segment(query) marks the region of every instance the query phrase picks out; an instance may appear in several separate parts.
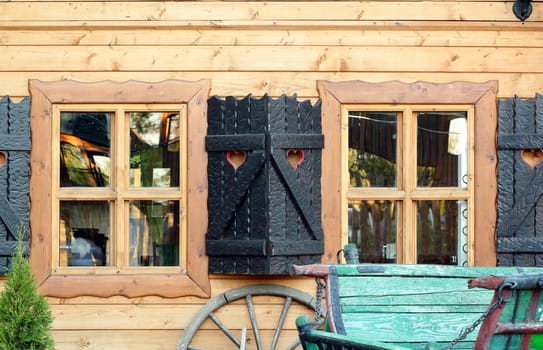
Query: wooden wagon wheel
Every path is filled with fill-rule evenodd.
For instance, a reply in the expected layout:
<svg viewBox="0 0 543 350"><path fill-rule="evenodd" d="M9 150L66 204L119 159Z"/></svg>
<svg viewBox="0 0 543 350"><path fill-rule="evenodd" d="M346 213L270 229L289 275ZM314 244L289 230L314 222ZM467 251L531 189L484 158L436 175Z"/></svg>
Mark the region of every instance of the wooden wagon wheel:
<svg viewBox="0 0 543 350"><path fill-rule="evenodd" d="M256 347L257 350L276 350L277 345L282 331L285 324L285 320L293 301L305 306L308 310L315 310L316 306L315 297L296 289L284 286L271 284L258 284L245 286L230 290L212 299L194 315L185 330L177 346L177 350L196 350L201 348L192 344L191 343L203 323L208 319L212 321L219 329L225 338L225 343L229 340L238 348L245 348L245 344L219 319L215 313L224 306L235 301L245 299L245 304L249 317ZM253 296L269 296L278 297L283 299L282 309L278 319L277 326L273 338L269 347L263 344L256 317L257 313L255 310L258 306L253 303ZM294 349L301 344L297 341L286 348L289 349Z"/></svg>

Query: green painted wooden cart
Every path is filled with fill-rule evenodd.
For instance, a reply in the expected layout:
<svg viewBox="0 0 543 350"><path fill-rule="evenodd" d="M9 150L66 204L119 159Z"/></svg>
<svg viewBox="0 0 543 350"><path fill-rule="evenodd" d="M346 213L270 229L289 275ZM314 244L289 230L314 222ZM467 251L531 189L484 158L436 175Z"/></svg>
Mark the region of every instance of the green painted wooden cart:
<svg viewBox="0 0 543 350"><path fill-rule="evenodd" d="M455 349L530 350L543 349L543 268L489 267L484 268L428 265L383 265L367 264L345 265L319 265L295 266L293 274L312 276L318 280L323 279L326 286L327 318L323 329L316 329L316 323L307 316L298 317L297 324L301 341L305 350L372 350Z"/></svg>

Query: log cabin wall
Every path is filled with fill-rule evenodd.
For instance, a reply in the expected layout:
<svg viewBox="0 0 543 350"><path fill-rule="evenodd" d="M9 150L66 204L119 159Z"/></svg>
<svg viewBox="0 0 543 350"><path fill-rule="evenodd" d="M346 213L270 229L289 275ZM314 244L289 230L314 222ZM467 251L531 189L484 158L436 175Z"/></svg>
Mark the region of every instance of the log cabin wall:
<svg viewBox="0 0 543 350"><path fill-rule="evenodd" d="M498 98L515 96L532 98L537 91L543 91L543 22L543 2L533 0L533 14L523 23L512 12L513 1L460 0L456 1L431 1L400 1L236 2L226 1L182 2L140 1L13 1L0 3L0 96L8 96L15 101L29 96L28 79L51 81L69 79L83 82L139 80L151 82L173 79L193 81L207 78L211 83L210 96L274 96L298 94L299 99L318 100L317 80L381 82L395 80L406 82L425 81L439 83L455 81L480 82L495 80L499 83ZM53 333L59 350L94 349L174 349L180 336L192 317L209 299L196 297L162 298L153 296L133 298L116 296L108 298L82 297L49 299L54 316ZM314 294L314 284L304 279L211 276L211 297L243 285L265 282L286 285ZM224 348L222 339L210 330L206 335L211 349ZM270 299L266 313L279 307ZM240 316L233 312L229 323L235 325ZM332 260L334 256L328 255L323 260Z"/></svg>

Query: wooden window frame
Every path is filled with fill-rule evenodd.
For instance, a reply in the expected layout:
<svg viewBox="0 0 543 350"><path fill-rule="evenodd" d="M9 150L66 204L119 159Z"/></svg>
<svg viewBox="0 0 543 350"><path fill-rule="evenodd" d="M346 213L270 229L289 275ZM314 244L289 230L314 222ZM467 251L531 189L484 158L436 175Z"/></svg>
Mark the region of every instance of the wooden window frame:
<svg viewBox="0 0 543 350"><path fill-rule="evenodd" d="M110 158L114 164L129 164L130 147L125 146L130 142L128 113L135 111L177 113L180 117L180 132L179 173L180 181L179 186L163 188L155 187L133 187L129 185L128 179L118 175L129 170L119 166L112 167L111 185L102 187L86 187L60 186L60 166L54 166L52 170L53 196L56 200L52 203L53 211L53 218L60 218L60 202L83 200L111 202L116 204L108 207L113 211L113 218L125 218L128 213L128 206L124 203L133 200L172 200L180 203L179 236L179 266L162 266L158 267L140 266L130 266L128 262L128 250L129 243L126 235L119 235L114 232L126 232L126 220L110 219L113 234L109 236L109 241L112 252L110 259L116 263L87 271L96 274L130 274L139 273L156 274L158 270L164 273L178 273L185 269L186 263L186 218L183 214L187 206L186 193L187 162L186 157L187 138L186 127L187 121L186 104L124 104L116 103L114 104L54 104L53 109L53 120L61 120L62 112L76 112L107 113L111 115L110 129L111 133L111 139ZM60 253L58 247L53 244L53 273L58 274L81 274L81 268L60 264ZM53 126L52 139L53 146L52 155L54 161L61 158L60 123L55 122ZM52 242L57 242L61 241L59 221L53 219Z"/></svg>
<svg viewBox="0 0 543 350"><path fill-rule="evenodd" d="M348 236L345 228L348 220L348 202L362 200L389 200L397 203L399 210L397 220L398 224L396 241L398 245L397 256L397 263L416 264L418 257L418 245L416 211L416 202L430 200L464 200L468 205L468 232L474 232L472 207L474 188L473 181L469 181L465 187L420 187L416 186L417 174L417 154L409 145L417 144L417 113L423 112L465 112L469 130L467 142L468 154L468 178L472 179L474 164L473 149L474 142L473 131L474 110L473 105L457 104L453 105L441 104L437 105L423 104L371 104L342 105L342 153L342 195L342 215L343 231L342 242L348 244ZM397 114L397 183L395 187L351 187L348 169L349 111L393 112ZM473 265L473 235L469 234L466 242L468 249L467 259L468 265Z"/></svg>
<svg viewBox="0 0 543 350"><path fill-rule="evenodd" d="M31 234L30 257L33 271L39 285L40 292L48 296L66 298L86 295L104 297L119 295L130 297L154 295L164 297L177 297L190 295L209 298L210 288L205 251L205 234L207 227L207 156L205 150L207 99L210 88L209 79L192 82L171 80L155 83L130 81L121 83L109 81L94 83L83 83L71 81L44 82L37 80L29 80L31 98L31 130L32 136L30 196L31 201L30 220ZM187 203L186 218L186 273L173 273L169 270L164 272L123 274L54 274L52 262L54 256L52 234L55 220L52 205L54 191L52 177L55 172L51 165L58 164L53 159L53 108L59 104L187 104L187 162L186 199Z"/></svg>
<svg viewBox="0 0 543 350"><path fill-rule="evenodd" d="M495 243L497 186L496 171L497 160L496 145L497 107L496 97L498 84L495 80L481 83L455 82L440 84L424 82L405 83L397 81L374 83L359 81L338 82L318 81L317 86L322 102L322 128L325 135L325 144L322 154L322 191L323 195L322 208L323 228L325 233L325 247L326 255L324 260L333 261L336 251L341 248L344 226L342 222L343 201L341 159L342 145L342 110L345 105L372 105L383 104L428 105L432 104L447 105L472 105L474 110L474 166L473 173L474 199L473 214L474 222L470 225L473 229L472 248L473 257L470 261L477 266L496 266L496 254Z"/></svg>

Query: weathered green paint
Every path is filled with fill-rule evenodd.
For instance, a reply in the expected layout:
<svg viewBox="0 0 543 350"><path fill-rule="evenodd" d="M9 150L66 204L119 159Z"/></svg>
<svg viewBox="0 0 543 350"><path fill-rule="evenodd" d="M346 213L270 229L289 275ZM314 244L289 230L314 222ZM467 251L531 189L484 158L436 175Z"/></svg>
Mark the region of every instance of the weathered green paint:
<svg viewBox="0 0 543 350"><path fill-rule="evenodd" d="M353 337L352 339L345 339L345 336L340 335L333 333L325 331L316 330L312 330L311 334L325 339L334 340L344 342L345 346L344 349L350 349L349 345L357 346L357 341L362 341L365 345L365 349L372 350L370 349L389 350L405 350L407 349L399 345L389 344L385 344L378 342L374 342L370 340L364 339L357 339ZM302 315L297 318L296 323L300 330L306 327L311 324L311 321L307 315ZM319 346L315 343L305 343L304 346L304 350L320 350ZM327 347L326 350L333 349ZM337 348L338 350L341 348Z"/></svg>
<svg viewBox="0 0 543 350"><path fill-rule="evenodd" d="M333 265L337 270L338 276L389 276L398 277L402 276L425 277L458 277L473 278L497 273L502 274L512 274L520 272L543 271L543 268L535 268L525 267L521 268L515 267L463 267L448 265L422 265L386 264L382 265L376 264L363 264L359 265Z"/></svg>
<svg viewBox="0 0 543 350"><path fill-rule="evenodd" d="M494 290L479 288L468 289L468 279L491 275L507 275L522 272L543 272L542 268L490 267L467 267L432 265L395 265L360 264L362 265L332 265L331 274L326 278L329 297L328 315L332 315L336 331L344 331L345 335L334 334L335 339L349 340L361 346L344 347L344 349L395 349L416 349L420 350L436 348L440 349L450 344L462 330L470 326L486 312L494 297ZM502 317L507 323L514 319L519 322L528 321L526 315L530 306L531 290L518 292L513 303L505 308ZM520 349L520 335L493 337L491 350ZM454 346L454 349L474 349L480 325L464 339ZM534 336L529 349L536 349L542 338ZM538 311L537 320L543 311ZM304 275L312 275L309 271Z"/></svg>

